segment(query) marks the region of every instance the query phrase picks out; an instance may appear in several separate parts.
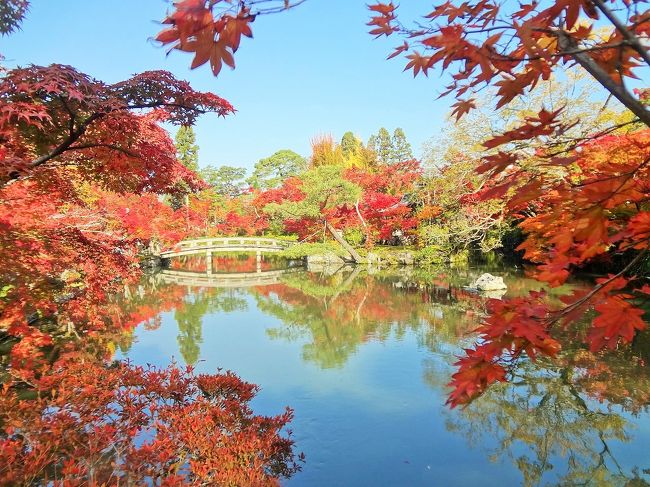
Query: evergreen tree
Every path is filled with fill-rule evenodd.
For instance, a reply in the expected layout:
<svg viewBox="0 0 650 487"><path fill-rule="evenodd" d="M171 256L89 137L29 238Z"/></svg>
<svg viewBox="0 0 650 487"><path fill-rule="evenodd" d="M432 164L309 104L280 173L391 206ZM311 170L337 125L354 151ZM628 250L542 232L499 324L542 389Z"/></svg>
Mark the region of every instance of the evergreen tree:
<svg viewBox="0 0 650 487"><path fill-rule="evenodd" d="M224 196L235 197L241 194L245 188L245 184L244 179L246 175L246 169L244 168L223 165L217 168L209 166L199 172L203 178L214 190L218 194Z"/></svg>
<svg viewBox="0 0 650 487"><path fill-rule="evenodd" d="M382 164L390 164L392 161L393 151L392 140L390 134L386 128L381 127L377 135L370 136L368 147L375 152L378 162Z"/></svg>
<svg viewBox="0 0 650 487"><path fill-rule="evenodd" d="M403 129L398 127L394 130L392 141L392 150L391 163L395 163L407 161L413 159L413 155L410 143L407 140Z"/></svg>
<svg viewBox="0 0 650 487"><path fill-rule="evenodd" d="M178 160L186 167L193 171L198 171L198 152L199 148L196 144L196 137L192 127L190 126L181 126L178 131L175 138L175 142Z"/></svg>
<svg viewBox="0 0 650 487"><path fill-rule="evenodd" d="M330 210L343 205L353 205L361 198L362 190L360 186L344 178L344 170L343 166L330 164L313 167L302 175L302 182L300 189L306 197L299 201L286 200L281 203L271 203L265 206L264 211L269 214L291 219L308 218L322 221L327 229L336 241L340 243L357 263L364 260L331 224L327 216Z"/></svg>
<svg viewBox="0 0 650 487"><path fill-rule="evenodd" d="M357 152L361 145L361 142L352 132L348 131L343 136L340 144L344 157L348 158Z"/></svg>
<svg viewBox="0 0 650 487"><path fill-rule="evenodd" d="M256 164L252 175L248 181L254 188L268 189L280 186L286 178L297 175L306 170L307 166L307 162L305 158L290 150L279 150L271 156L260 160Z"/></svg>
<svg viewBox="0 0 650 487"><path fill-rule="evenodd" d="M178 131L175 138L175 142L177 159L186 167L191 170L197 172L198 170L198 152L199 148L196 144L196 137L192 126L181 126ZM187 197L190 192L186 183L182 182L179 185L180 191L171 197L170 203L172 207L177 210L187 203Z"/></svg>

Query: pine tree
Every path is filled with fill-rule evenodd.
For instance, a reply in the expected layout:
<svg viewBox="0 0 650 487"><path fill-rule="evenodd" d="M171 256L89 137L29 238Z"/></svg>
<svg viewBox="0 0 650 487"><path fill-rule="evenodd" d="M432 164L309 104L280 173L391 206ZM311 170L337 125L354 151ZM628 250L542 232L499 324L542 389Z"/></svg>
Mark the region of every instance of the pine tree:
<svg viewBox="0 0 650 487"><path fill-rule="evenodd" d="M280 186L286 178L299 174L308 168L306 159L293 151L287 149L283 149L274 153L272 156L259 160L255 165L253 173L248 181L250 185L256 188L268 189Z"/></svg>

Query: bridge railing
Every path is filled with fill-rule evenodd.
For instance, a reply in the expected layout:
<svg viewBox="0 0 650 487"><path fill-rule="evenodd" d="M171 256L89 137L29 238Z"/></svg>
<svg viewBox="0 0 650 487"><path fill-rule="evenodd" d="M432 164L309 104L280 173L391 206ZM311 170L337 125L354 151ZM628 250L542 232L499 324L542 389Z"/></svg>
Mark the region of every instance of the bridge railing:
<svg viewBox="0 0 650 487"><path fill-rule="evenodd" d="M268 249L279 250L286 248L290 243L285 241L261 237L216 237L214 238L207 238L187 240L180 242L169 249L163 251L162 254L188 251L193 250L217 250L220 248L226 248L230 249L239 247L244 248Z"/></svg>

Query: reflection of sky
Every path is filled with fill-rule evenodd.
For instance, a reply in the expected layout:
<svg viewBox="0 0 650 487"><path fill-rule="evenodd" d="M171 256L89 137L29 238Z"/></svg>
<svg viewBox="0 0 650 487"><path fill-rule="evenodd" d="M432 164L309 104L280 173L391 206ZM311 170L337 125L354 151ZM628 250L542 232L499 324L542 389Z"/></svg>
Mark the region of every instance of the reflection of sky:
<svg viewBox="0 0 650 487"><path fill-rule="evenodd" d="M315 363L302 361L303 348L309 338L298 338L291 341L269 338L267 330L284 326L280 320L257 309L255 300L249 295L247 311L207 314L203 319L201 354L196 367L199 372L215 372L219 367L232 370L246 380L260 385L263 389L252 404L256 412L270 415L280 413L287 404L295 410L295 420L291 423L297 450L305 453L307 462L302 471L286 483L290 485L396 485L477 485L486 486L520 485L522 478L514 463L506 457L491 460L486 451L496 448L495 438L482 437L478 448L471 448L463 435L446 429L449 418L459 422L458 414L445 408L445 391L423 382L424 368L447 372L449 360L426 349L411 330L399 338L392 336L384 341L373 340L360 344L342 367L321 369ZM138 328L136 341L127 355L133 362L165 365L173 358L183 364L176 337L178 333L173 313L163 313L161 327L153 332ZM630 466L650 467L646 448L639 448L639 439L650 439L650 424L643 420L632 433L637 440L629 444L610 442L616 456ZM443 385L448 376L440 378Z"/></svg>

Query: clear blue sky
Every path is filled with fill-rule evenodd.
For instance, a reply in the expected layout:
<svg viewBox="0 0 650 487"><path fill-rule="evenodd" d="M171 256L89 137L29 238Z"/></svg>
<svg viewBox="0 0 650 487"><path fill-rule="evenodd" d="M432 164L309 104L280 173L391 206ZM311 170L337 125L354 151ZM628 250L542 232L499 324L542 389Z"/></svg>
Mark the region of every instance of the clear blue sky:
<svg viewBox="0 0 650 487"><path fill-rule="evenodd" d="M410 73L402 72L404 60L384 60L400 39L374 40L367 32L368 11L364 0L310 0L290 12L257 18L253 25L254 39L245 39L236 56L237 68L232 71L227 68L215 79L207 66L190 71L191 55L175 52L166 57L165 50L150 40L161 28L159 24L169 6L164 0L34 0L20 32L0 39L0 52L6 57L5 66L54 63L69 64L90 75L107 82L116 82L138 72L153 69L165 69L190 82L195 89L214 92L230 101L239 112L223 120L213 116L204 116L195 127L200 148L200 164L244 166L250 170L257 160L285 147L308 156L310 139L317 134L330 133L338 138L349 129L365 140L383 125L391 131L396 127L403 127L417 155L423 142L440 131L451 103L450 99L435 100L444 83L436 77L414 79ZM403 0L400 9L408 18L424 13L427 6L413 0Z"/></svg>

